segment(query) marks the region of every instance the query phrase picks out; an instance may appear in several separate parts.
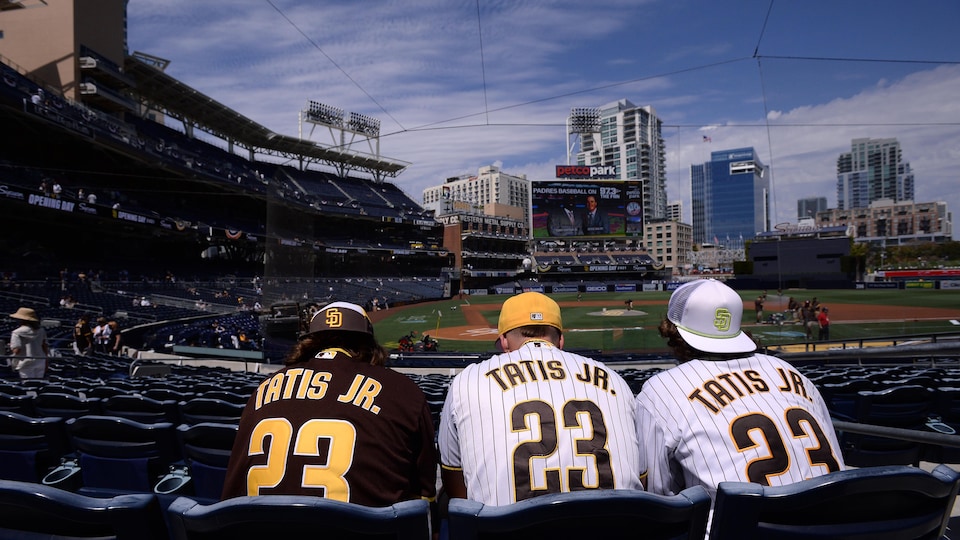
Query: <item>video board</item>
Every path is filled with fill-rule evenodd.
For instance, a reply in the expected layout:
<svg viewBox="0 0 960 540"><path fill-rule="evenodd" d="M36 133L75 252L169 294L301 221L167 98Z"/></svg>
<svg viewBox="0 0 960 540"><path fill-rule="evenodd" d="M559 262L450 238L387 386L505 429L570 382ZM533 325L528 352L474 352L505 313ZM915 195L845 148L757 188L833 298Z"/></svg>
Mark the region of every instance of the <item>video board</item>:
<svg viewBox="0 0 960 540"><path fill-rule="evenodd" d="M641 237L643 233L643 210L642 185L640 181L612 180L586 181L550 180L531 182L532 191L531 198L532 232L534 238L576 238L617 237Z"/></svg>

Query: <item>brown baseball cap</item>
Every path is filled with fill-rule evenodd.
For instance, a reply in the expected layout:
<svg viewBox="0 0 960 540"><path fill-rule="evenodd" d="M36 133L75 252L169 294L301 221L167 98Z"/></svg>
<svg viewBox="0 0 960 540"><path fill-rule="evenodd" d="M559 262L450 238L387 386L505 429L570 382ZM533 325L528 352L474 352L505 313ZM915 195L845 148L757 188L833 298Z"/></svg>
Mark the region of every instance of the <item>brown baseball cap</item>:
<svg viewBox="0 0 960 540"><path fill-rule="evenodd" d="M315 314L311 320L309 330L310 334L325 332L348 332L369 335L372 340L374 336L373 325L364 309L358 305L346 302L334 302L324 307Z"/></svg>

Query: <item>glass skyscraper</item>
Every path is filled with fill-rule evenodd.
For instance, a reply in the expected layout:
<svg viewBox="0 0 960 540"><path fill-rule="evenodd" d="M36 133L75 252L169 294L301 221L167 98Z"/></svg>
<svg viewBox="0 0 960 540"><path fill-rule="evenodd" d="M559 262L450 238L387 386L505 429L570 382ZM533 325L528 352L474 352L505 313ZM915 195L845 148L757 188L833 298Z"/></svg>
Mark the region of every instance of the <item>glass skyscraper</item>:
<svg viewBox="0 0 960 540"><path fill-rule="evenodd" d="M691 194L693 241L698 244L711 243L742 245L742 242L754 238L756 234L770 230L769 203L769 171L760 161L753 147L712 152L710 162L691 165Z"/></svg>

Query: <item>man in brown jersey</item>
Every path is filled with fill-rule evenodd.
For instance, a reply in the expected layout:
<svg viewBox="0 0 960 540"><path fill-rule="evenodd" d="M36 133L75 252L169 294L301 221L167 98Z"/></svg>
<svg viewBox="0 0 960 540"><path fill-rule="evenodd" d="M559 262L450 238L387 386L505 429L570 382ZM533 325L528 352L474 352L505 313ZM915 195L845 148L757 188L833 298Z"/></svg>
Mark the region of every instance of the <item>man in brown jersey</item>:
<svg viewBox="0 0 960 540"><path fill-rule="evenodd" d="M260 384L245 406L228 467L222 498L277 494L312 495L368 506L387 506L407 499L435 499L437 462L434 440L434 428L426 399L420 388L408 377L383 366L388 352L376 341L370 320L362 307L344 302L333 302L314 314L308 332L289 353L282 369Z"/></svg>

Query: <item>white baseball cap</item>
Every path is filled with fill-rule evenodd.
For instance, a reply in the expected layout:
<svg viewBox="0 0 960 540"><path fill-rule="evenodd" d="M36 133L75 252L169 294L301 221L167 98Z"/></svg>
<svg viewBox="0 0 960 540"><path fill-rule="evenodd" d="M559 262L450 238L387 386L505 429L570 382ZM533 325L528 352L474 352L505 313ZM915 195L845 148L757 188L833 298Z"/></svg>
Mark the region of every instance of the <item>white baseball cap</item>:
<svg viewBox="0 0 960 540"><path fill-rule="evenodd" d="M667 317L676 327L688 345L697 350L710 353L743 353L756 351L756 343L740 329L744 302L735 291L723 283L713 279L701 279L684 284L675 290L671 296L668 307Z"/></svg>

